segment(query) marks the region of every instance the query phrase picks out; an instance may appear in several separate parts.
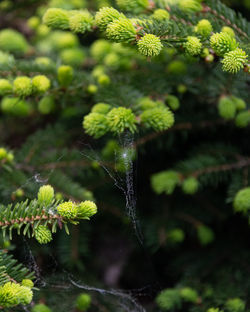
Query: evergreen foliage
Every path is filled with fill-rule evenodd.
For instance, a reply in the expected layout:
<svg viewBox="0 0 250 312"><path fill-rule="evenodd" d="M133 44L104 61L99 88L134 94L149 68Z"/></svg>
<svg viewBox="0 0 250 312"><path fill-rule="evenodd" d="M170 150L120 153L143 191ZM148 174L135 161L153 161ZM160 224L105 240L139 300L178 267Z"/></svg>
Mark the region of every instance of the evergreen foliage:
<svg viewBox="0 0 250 312"><path fill-rule="evenodd" d="M24 1L2 0L0 5L0 227L2 234L0 240L0 311L29 311L33 312L72 311L142 311L141 305L148 311L231 312L248 312L250 307L249 259L250 184L249 129L250 122L249 85L250 23L238 11L239 7L247 17L248 1L237 5L236 10L229 8L233 1L207 0L74 0ZM118 289L134 289L128 292Z"/></svg>

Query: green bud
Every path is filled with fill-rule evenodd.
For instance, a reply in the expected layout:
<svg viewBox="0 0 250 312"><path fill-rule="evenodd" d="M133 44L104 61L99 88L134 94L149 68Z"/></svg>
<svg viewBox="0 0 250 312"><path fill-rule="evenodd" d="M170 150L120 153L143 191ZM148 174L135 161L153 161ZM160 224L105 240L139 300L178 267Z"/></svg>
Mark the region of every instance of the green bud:
<svg viewBox="0 0 250 312"><path fill-rule="evenodd" d="M152 34L146 34L137 42L138 50L140 53L146 56L152 57L153 56L157 56L161 51L163 46L161 42L160 38Z"/></svg>
<svg viewBox="0 0 250 312"><path fill-rule="evenodd" d="M180 295L183 299L184 300L188 302L195 303L197 303L198 299L198 293L193 289L189 287L185 287L180 290Z"/></svg>
<svg viewBox="0 0 250 312"><path fill-rule="evenodd" d="M245 302L239 298L231 298L233 299L228 299L225 306L226 306L226 310L229 312L244 312L245 310Z"/></svg>
<svg viewBox="0 0 250 312"><path fill-rule="evenodd" d="M16 306L20 304L25 305L29 304L31 302L33 295L32 291L29 288L13 282L8 282L1 286L0 287L0 303L1 307L8 308Z"/></svg>
<svg viewBox="0 0 250 312"><path fill-rule="evenodd" d="M141 121L145 126L147 128L152 128L156 131L163 131L168 129L173 126L174 122L174 116L172 112L166 107L164 108L159 107L155 108L146 110L140 115Z"/></svg>
<svg viewBox="0 0 250 312"><path fill-rule="evenodd" d="M210 40L210 44L212 48L218 56L222 56L226 53L234 50L237 48L237 44L235 39L227 33L226 32L222 32L220 33L216 33L211 36Z"/></svg>
<svg viewBox="0 0 250 312"><path fill-rule="evenodd" d="M180 176L178 172L171 170L167 170L169 171L163 171L156 174L152 175L151 180L151 184L154 191L158 194L160 194L164 192L168 195L172 194L177 185L180 183Z"/></svg>
<svg viewBox="0 0 250 312"><path fill-rule="evenodd" d="M38 93L45 93L50 87L50 81L46 76L42 75L37 75L39 76L35 76L32 80L32 86L34 91Z"/></svg>
<svg viewBox="0 0 250 312"><path fill-rule="evenodd" d="M25 286L29 288L33 288L34 286L34 284L32 280L28 279L23 279L21 283L23 287L24 286Z"/></svg>
<svg viewBox="0 0 250 312"><path fill-rule="evenodd" d="M235 196L233 204L235 213L236 212L241 212L245 214L250 210L250 187L246 187L237 192L236 196Z"/></svg>
<svg viewBox="0 0 250 312"><path fill-rule="evenodd" d="M135 41L136 37L136 30L134 27L132 22L128 19L124 17L125 18L120 18L112 22L107 26L106 33L108 38L116 42L130 42Z"/></svg>
<svg viewBox="0 0 250 312"><path fill-rule="evenodd" d="M97 61L99 62L102 61L107 54L110 53L112 48L110 42L107 42L109 41L102 39L101 39L94 41L95 42L91 45L90 52L91 56Z"/></svg>
<svg viewBox="0 0 250 312"><path fill-rule="evenodd" d="M176 310L181 308L182 299L180 295L180 293L178 289L166 289L162 291L157 295L156 300L157 305L162 309L167 311L171 311Z"/></svg>
<svg viewBox="0 0 250 312"><path fill-rule="evenodd" d="M235 124L237 127L242 128L247 127L250 123L250 111L241 111L243 112L238 113L235 119Z"/></svg>
<svg viewBox="0 0 250 312"><path fill-rule="evenodd" d="M28 42L26 40L24 36L20 33L12 29L4 29L0 31L0 48L1 50L10 52L15 53L20 53L22 54L27 52L29 48Z"/></svg>
<svg viewBox="0 0 250 312"><path fill-rule="evenodd" d="M0 96L7 95L5 94L11 93L12 89L12 86L10 82L6 79L0 79Z"/></svg>
<svg viewBox="0 0 250 312"><path fill-rule="evenodd" d="M162 21L169 20L170 16L169 12L167 10L161 9L156 9L153 14L152 17L157 20Z"/></svg>
<svg viewBox="0 0 250 312"><path fill-rule="evenodd" d="M119 107L117 108L113 108L107 115L107 120L110 131L116 134L118 134L123 133L127 128L130 132L134 133L136 130L136 119L131 109L123 107Z"/></svg>
<svg viewBox="0 0 250 312"><path fill-rule="evenodd" d="M91 30L93 23L93 19L92 15L86 10L82 10L84 11L78 11L72 15L69 19L69 26L72 31L78 33L84 33Z"/></svg>
<svg viewBox="0 0 250 312"><path fill-rule="evenodd" d="M179 99L175 96L173 95L169 95L166 97L166 101L169 107L173 110L174 110L174 111L179 109L180 105Z"/></svg>
<svg viewBox="0 0 250 312"><path fill-rule="evenodd" d="M41 244L46 244L52 241L52 236L51 231L47 228L49 227L42 225L38 225L34 230L34 235L37 241Z"/></svg>
<svg viewBox="0 0 250 312"><path fill-rule="evenodd" d="M80 203L77 207L78 213L77 212L77 217L80 219L88 219L92 216L97 213L97 208L96 204L92 201L87 200L85 201Z"/></svg>
<svg viewBox="0 0 250 312"><path fill-rule="evenodd" d="M197 228L197 233L199 240L201 244L201 245L205 245L209 244L213 241L214 241L215 236L214 233L212 229L204 225L199 225Z"/></svg>
<svg viewBox="0 0 250 312"><path fill-rule="evenodd" d="M45 186L41 186L38 193L38 202L41 204L49 205L52 201L54 197L54 190L52 186L48 185L43 185Z"/></svg>
<svg viewBox="0 0 250 312"><path fill-rule="evenodd" d="M51 96L45 96L39 101L38 105L38 109L40 113L46 115L46 114L50 114L55 109L55 105L54 98Z"/></svg>
<svg viewBox="0 0 250 312"><path fill-rule="evenodd" d="M117 5L123 10L126 11L136 13L138 13L146 9L149 5L149 1L147 0L116 0Z"/></svg>
<svg viewBox="0 0 250 312"><path fill-rule="evenodd" d="M115 9L111 7L103 7L96 13L95 18L95 22L102 32L103 31L104 31L110 23L120 18L121 17L126 17L121 13L119 12Z"/></svg>
<svg viewBox="0 0 250 312"><path fill-rule="evenodd" d="M108 75L104 74L103 74L99 76L98 76L97 80L100 85L105 86L109 85L110 83L110 79Z"/></svg>
<svg viewBox="0 0 250 312"><path fill-rule="evenodd" d="M213 29L213 28L209 20L205 19L203 19L199 21L196 27L196 32L200 34L201 36L205 38L209 37Z"/></svg>
<svg viewBox="0 0 250 312"><path fill-rule="evenodd" d="M73 68L71 66L67 65L63 65L59 67L57 71L58 80L60 84L62 87L66 87L70 85L73 79Z"/></svg>
<svg viewBox="0 0 250 312"><path fill-rule="evenodd" d="M43 17L43 23L52 28L64 29L68 29L69 27L69 15L68 11L58 8L49 8L45 13Z"/></svg>
<svg viewBox="0 0 250 312"><path fill-rule="evenodd" d="M13 85L14 92L19 96L27 96L31 95L32 91L32 83L30 78L29 77L21 76L23 77L18 77L14 80Z"/></svg>
<svg viewBox="0 0 250 312"><path fill-rule="evenodd" d="M52 312L52 310L50 308L43 304L38 304L34 306L31 311L34 312Z"/></svg>
<svg viewBox="0 0 250 312"><path fill-rule="evenodd" d="M235 37L235 35L234 31L231 27L225 26L223 28L222 26L221 32L225 32L228 33L231 37Z"/></svg>
<svg viewBox="0 0 250 312"><path fill-rule="evenodd" d="M221 62L223 71L225 71L234 74L239 72L244 66L247 60L248 55L246 55L246 52L239 48L236 48L236 49L225 54L224 57Z"/></svg>
<svg viewBox="0 0 250 312"><path fill-rule="evenodd" d="M86 133L94 137L94 138L98 138L104 135L108 130L108 124L106 116L102 114L98 113L91 113L87 115L86 115L83 120L83 128L85 129Z"/></svg>
<svg viewBox="0 0 250 312"><path fill-rule="evenodd" d="M194 36L189 36L188 35L187 40L184 44L184 48L186 53L192 56L196 56L200 54L202 50L202 44L199 38L198 38Z"/></svg>
<svg viewBox="0 0 250 312"><path fill-rule="evenodd" d="M70 49L65 49L60 53L60 57L62 61L64 64L73 66L77 67L82 65L84 61L85 57L85 54L83 50L79 48L68 48Z"/></svg>
<svg viewBox="0 0 250 312"><path fill-rule="evenodd" d="M178 2L180 9L188 13L198 12L202 10L202 5L201 5L199 0L183 0Z"/></svg>
<svg viewBox="0 0 250 312"><path fill-rule="evenodd" d="M111 107L111 105L104 103L98 103L96 104L92 107L91 112L94 113L106 114L110 111Z"/></svg>
<svg viewBox="0 0 250 312"><path fill-rule="evenodd" d="M87 91L89 94L93 94L97 93L98 89L98 87L96 85L92 84L90 84L89 86L88 84Z"/></svg>
<svg viewBox="0 0 250 312"><path fill-rule="evenodd" d="M185 234L183 230L179 228L176 228L172 230L167 233L167 240L173 243L179 243L183 242L183 241L185 238Z"/></svg>
<svg viewBox="0 0 250 312"><path fill-rule="evenodd" d="M65 202L59 205L57 208L58 213L63 217L67 219L76 219L78 214L78 209L76 204L71 201L67 201L69 202Z"/></svg>
<svg viewBox="0 0 250 312"><path fill-rule="evenodd" d="M28 26L33 30L36 30L40 24L40 20L39 17L35 16L31 16L33 17L30 17L27 21Z"/></svg>
<svg viewBox="0 0 250 312"><path fill-rule="evenodd" d="M169 63L167 67L167 71L171 74L179 75L183 75L186 74L187 68L187 66L183 61L179 60L173 60L173 61Z"/></svg>
<svg viewBox="0 0 250 312"><path fill-rule="evenodd" d="M235 104L230 97L222 96L219 101L218 106L219 115L223 118L227 120L233 119L235 116L236 112L236 108Z"/></svg>
<svg viewBox="0 0 250 312"><path fill-rule="evenodd" d="M91 304L91 296L85 293L81 294L77 297L76 302L76 308L80 311L87 311Z"/></svg>
<svg viewBox="0 0 250 312"><path fill-rule="evenodd" d="M7 150L4 148L0 148L0 160L2 160L6 158L7 156Z"/></svg>
<svg viewBox="0 0 250 312"><path fill-rule="evenodd" d="M182 184L182 188L183 192L187 194L191 194L191 195L196 193L199 187L199 183L197 179L193 177L188 177L190 178L185 179Z"/></svg>
<svg viewBox="0 0 250 312"><path fill-rule="evenodd" d="M31 113L32 109L32 108L29 102L19 99L21 98L11 97L4 97L2 100L1 104L1 108L4 114L11 115L21 117L27 116Z"/></svg>

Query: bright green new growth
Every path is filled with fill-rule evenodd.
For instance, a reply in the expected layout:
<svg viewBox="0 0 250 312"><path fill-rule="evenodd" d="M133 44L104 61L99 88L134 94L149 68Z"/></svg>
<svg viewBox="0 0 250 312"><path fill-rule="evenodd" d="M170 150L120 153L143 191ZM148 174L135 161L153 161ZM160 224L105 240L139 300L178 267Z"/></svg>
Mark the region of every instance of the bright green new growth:
<svg viewBox="0 0 250 312"><path fill-rule="evenodd" d="M202 49L202 44L199 38L198 38L194 36L188 36L186 41L183 46L184 46L185 51L188 55L195 56L199 55L201 53Z"/></svg>
<svg viewBox="0 0 250 312"><path fill-rule="evenodd" d="M19 98L13 97L5 97L2 99L1 106L2 112L8 115L11 115L20 117L24 117L29 115L32 109L29 102L26 101Z"/></svg>
<svg viewBox="0 0 250 312"><path fill-rule="evenodd" d="M167 103L170 108L175 111L176 110L178 110L180 106L180 102L178 98L176 96L172 95L167 95L166 100Z"/></svg>
<svg viewBox="0 0 250 312"><path fill-rule="evenodd" d="M167 241L169 241L173 243L181 243L185 238L185 232L180 228L176 228L172 230L167 233Z"/></svg>
<svg viewBox="0 0 250 312"><path fill-rule="evenodd" d="M41 187L40 188L37 196L38 198L38 202L42 204L43 202L46 205L50 204L52 201L54 197L54 190L52 186L50 185L45 185Z"/></svg>
<svg viewBox="0 0 250 312"><path fill-rule="evenodd" d="M34 92L39 93L44 93L49 89L51 84L49 79L46 76L42 75L36 75L32 80L32 85Z"/></svg>
<svg viewBox="0 0 250 312"><path fill-rule="evenodd" d="M227 120L233 119L235 117L236 111L236 107L234 102L231 97L226 96L222 96L219 101L218 106L219 115L223 118Z"/></svg>
<svg viewBox="0 0 250 312"><path fill-rule="evenodd" d="M58 213L63 217L69 219L76 219L78 214L77 205L71 201L67 201L69 202L65 202L59 205L57 208Z"/></svg>
<svg viewBox="0 0 250 312"><path fill-rule="evenodd" d="M168 311L172 311L181 307L182 300L180 294L179 290L175 289L164 289L156 298L156 302L161 309Z"/></svg>
<svg viewBox="0 0 250 312"><path fill-rule="evenodd" d="M231 96L231 98L235 104L237 110L242 110L246 109L247 106L245 101L243 99L233 96Z"/></svg>
<svg viewBox="0 0 250 312"><path fill-rule="evenodd" d="M52 234L48 227L43 225L38 225L34 230L34 235L37 241L41 244L46 244L52 241Z"/></svg>
<svg viewBox="0 0 250 312"><path fill-rule="evenodd" d="M33 294L29 287L22 286L19 284L12 282L8 282L1 286L0 287L0 306L4 307L5 308L12 307L21 304L26 305L30 303L32 299L33 295Z"/></svg>
<svg viewBox="0 0 250 312"><path fill-rule="evenodd" d="M58 213L63 217L67 219L73 220L76 219L85 219L89 220L90 217L97 213L97 207L95 203L91 201L87 200L78 204L74 203L71 201L65 202L59 205L57 208Z"/></svg>
<svg viewBox="0 0 250 312"><path fill-rule="evenodd" d="M38 304L34 306L31 311L34 312L52 312L52 310L50 308L43 304Z"/></svg>
<svg viewBox="0 0 250 312"><path fill-rule="evenodd" d="M198 295L197 291L189 287L185 287L180 290L180 296L181 296L183 300L188 301L186 302L196 303L198 299Z"/></svg>
<svg viewBox="0 0 250 312"><path fill-rule="evenodd" d="M236 48L236 49L232 51L225 54L224 57L221 62L222 64L222 69L227 72L234 74L237 73L243 68L248 56L247 57L246 52L239 48Z"/></svg>
<svg viewBox="0 0 250 312"><path fill-rule="evenodd" d="M124 17L123 17L116 20L107 25L106 32L108 39L109 39L116 42L128 42L135 41L136 37L136 30L132 22L128 19Z"/></svg>
<svg viewBox="0 0 250 312"><path fill-rule="evenodd" d="M30 288L30 289L34 287L34 284L32 280L28 279L23 279L21 283L23 287L24 286Z"/></svg>
<svg viewBox="0 0 250 312"><path fill-rule="evenodd" d="M107 118L101 113L91 113L87 115L86 115L83 120L83 128L85 129L86 133L96 138L98 138L104 135L109 129Z"/></svg>
<svg viewBox="0 0 250 312"><path fill-rule="evenodd" d="M143 10L147 8L149 5L149 1L147 0L116 0L117 5L123 10L126 11L131 12L138 13Z"/></svg>
<svg viewBox="0 0 250 312"><path fill-rule="evenodd" d="M170 17L170 15L168 11L163 9L156 9L153 14L152 17L157 20L161 21L168 20Z"/></svg>
<svg viewBox="0 0 250 312"><path fill-rule="evenodd" d="M158 194L160 194L164 192L168 195L172 194L175 188L180 182L180 176L178 172L171 170L167 171L165 171L155 174L151 177L151 184L154 191Z"/></svg>
<svg viewBox="0 0 250 312"><path fill-rule="evenodd" d="M232 28L227 26L223 26L221 30L223 32L225 32L229 34L230 36L235 37L235 33L233 29Z"/></svg>
<svg viewBox="0 0 250 312"><path fill-rule="evenodd" d="M209 20L205 19L203 19L199 21L197 25L195 30L197 30L195 31L203 37L206 38L209 36L210 36L211 32L212 32L213 28Z"/></svg>
<svg viewBox="0 0 250 312"><path fill-rule="evenodd" d="M99 76L98 76L97 80L100 85L105 86L109 85L111 81L108 75L104 74L103 74Z"/></svg>
<svg viewBox="0 0 250 312"><path fill-rule="evenodd" d="M199 225L197 228L197 233L199 240L202 246L203 244L204 246L209 244L213 241L214 241L215 236L214 233L211 228L208 227L204 225Z"/></svg>
<svg viewBox="0 0 250 312"><path fill-rule="evenodd" d="M38 109L41 114L45 114L45 115L50 113L53 112L54 108L55 108L55 104L54 99L52 96L45 96L39 101L38 105Z"/></svg>
<svg viewBox="0 0 250 312"><path fill-rule="evenodd" d="M6 79L0 79L0 96L1 96L11 93L12 89L12 86L10 82Z"/></svg>
<svg viewBox="0 0 250 312"><path fill-rule="evenodd" d="M163 46L160 39L156 36L152 34L146 34L137 42L138 50L140 53L146 56L152 57L153 56L157 56L161 51Z"/></svg>
<svg viewBox="0 0 250 312"><path fill-rule="evenodd" d="M13 85L13 89L16 95L17 94L19 96L28 96L32 94L32 82L30 78L29 77L21 76L23 77L18 77L14 80Z"/></svg>
<svg viewBox="0 0 250 312"><path fill-rule="evenodd" d="M76 308L80 311L87 311L91 304L91 296L85 293L83 293L79 295L76 300Z"/></svg>
<svg viewBox="0 0 250 312"><path fill-rule="evenodd" d="M239 298L233 298L228 300L227 299L226 306L226 311L231 312L244 312L245 310L245 302Z"/></svg>
<svg viewBox="0 0 250 312"><path fill-rule="evenodd" d="M11 164L12 163L14 159L14 155L10 152L8 152L5 148L1 147L0 148L0 164L3 163L7 163Z"/></svg>
<svg viewBox="0 0 250 312"><path fill-rule="evenodd" d="M247 188L241 189L241 190L237 192L236 196L235 196L233 204L235 212L241 212L245 214L250 210L250 187L245 187Z"/></svg>
<svg viewBox="0 0 250 312"><path fill-rule="evenodd" d="M78 11L70 16L69 21L69 26L72 31L78 33L85 33L87 30L90 31L93 24L93 20L94 22L92 15L86 10L82 10L84 11Z"/></svg>
<svg viewBox="0 0 250 312"><path fill-rule="evenodd" d="M201 11L202 9L202 5L201 5L199 0L180 0L182 1L178 1L178 2L180 9L188 13L197 12Z"/></svg>
<svg viewBox="0 0 250 312"><path fill-rule="evenodd" d="M163 131L168 129L172 127L174 123L174 116L172 112L166 107L165 108L157 107L155 108L146 110L140 115L141 121L147 128L152 128L156 131Z"/></svg>
<svg viewBox="0 0 250 312"><path fill-rule="evenodd" d="M97 208L96 204L92 201L87 200L87 201L82 202L78 205L77 206L77 218L81 219L85 219L89 220L90 217L97 213Z"/></svg>
<svg viewBox="0 0 250 312"><path fill-rule="evenodd" d="M235 38L230 35L226 32L219 32L221 33L216 33L211 36L210 40L210 44L212 48L218 56L223 56L228 52L235 50L237 48L237 44Z"/></svg>
<svg viewBox="0 0 250 312"><path fill-rule="evenodd" d="M106 55L108 55L108 53L110 53L112 48L111 43L106 40L102 39L97 39L91 46L90 51L91 55L95 60L99 62L103 60ZM97 68L99 68L98 66ZM103 71L102 72L103 74Z"/></svg>
<svg viewBox="0 0 250 312"><path fill-rule="evenodd" d="M98 103L96 104L92 107L91 112L94 113L106 114L110 111L111 107L111 105L104 103Z"/></svg>
<svg viewBox="0 0 250 312"><path fill-rule="evenodd" d="M59 67L57 71L58 76L58 80L60 84L62 87L66 87L70 85L73 79L73 68L71 66L67 65L63 65Z"/></svg>
<svg viewBox="0 0 250 312"><path fill-rule="evenodd" d="M238 113L235 119L235 125L240 128L244 128L248 126L250 123L250 111L242 111Z"/></svg>
<svg viewBox="0 0 250 312"><path fill-rule="evenodd" d="M126 17L121 13L119 12L115 9L111 7L103 7L96 13L95 18L95 22L100 29L100 30L104 31L107 28L108 24L109 24L115 20L119 19L121 17Z"/></svg>
<svg viewBox="0 0 250 312"><path fill-rule="evenodd" d="M113 108L107 115L107 119L109 130L114 133L117 134L123 133L126 129L133 133L136 131L136 119L131 109L123 107L119 107L117 108Z"/></svg>
<svg viewBox="0 0 250 312"><path fill-rule="evenodd" d="M44 23L48 26L53 28L64 29L68 29L69 27L69 13L65 10L58 8L49 8L46 12L43 17L43 23Z"/></svg>
<svg viewBox="0 0 250 312"><path fill-rule="evenodd" d="M197 192L199 187L199 183L197 179L193 177L188 177L190 178L185 179L182 184L182 188L183 192L187 194L191 194L191 195L196 193Z"/></svg>
<svg viewBox="0 0 250 312"><path fill-rule="evenodd" d="M12 29L5 29L0 31L0 50L7 51L13 53L20 53L22 54L27 52L29 47L27 42L24 36L20 33Z"/></svg>
<svg viewBox="0 0 250 312"><path fill-rule="evenodd" d="M79 48L67 48L69 49L65 49L60 53L60 57L62 61L64 64L76 67L81 66L85 58L85 54L83 50Z"/></svg>

